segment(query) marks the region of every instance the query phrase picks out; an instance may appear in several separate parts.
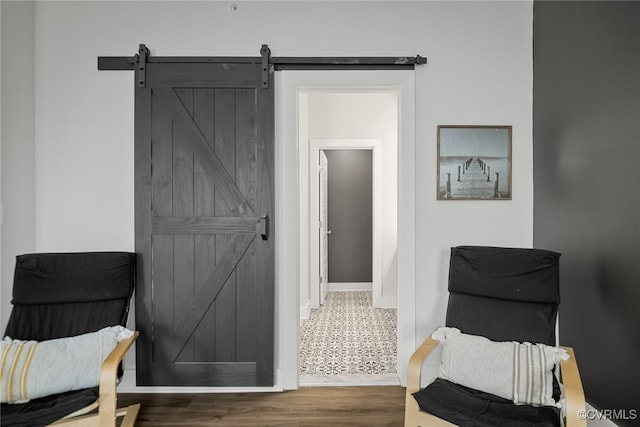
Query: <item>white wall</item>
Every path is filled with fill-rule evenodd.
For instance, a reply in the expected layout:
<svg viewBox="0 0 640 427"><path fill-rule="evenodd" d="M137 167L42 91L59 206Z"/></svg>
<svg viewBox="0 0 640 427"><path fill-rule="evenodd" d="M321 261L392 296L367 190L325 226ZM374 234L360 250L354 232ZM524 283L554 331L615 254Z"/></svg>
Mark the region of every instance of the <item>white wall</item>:
<svg viewBox="0 0 640 427"><path fill-rule="evenodd" d="M426 26L436 43L429 43L426 52L430 62L416 77L416 114L417 118L416 171L416 333L419 340L443 323L446 309L449 247L459 245L485 245L529 247L533 244L533 220L532 59L532 4L528 2L481 2L472 5L466 2L439 3ZM437 148L436 126L440 124L489 124L513 126L512 160L513 170L513 201L436 201L437 176L435 172ZM434 366L430 372L437 372Z"/></svg>
<svg viewBox="0 0 640 427"><path fill-rule="evenodd" d="M35 180L34 163L35 147L34 62L34 4L30 2L8 2L4 1L0 3L1 17L1 112L0 116L1 142L1 201L3 212L1 242L1 279L0 296L1 330L3 334L9 316L14 267L16 255L33 251L35 246Z"/></svg>
<svg viewBox="0 0 640 427"><path fill-rule="evenodd" d="M415 71L416 99L416 192L415 196L416 236L416 339L421 339L443 321L445 309L448 247L459 244L532 245L533 180L532 175L532 3L527 1L507 2L460 1L366 2L240 2L240 13L230 14L227 2L148 1L134 2L62 2L48 1L35 4L35 162L25 159L18 164L22 170L2 174L3 192L20 185L16 177L35 166L35 207L22 215L35 215L35 250L134 249L133 182L133 76L131 72L99 72L96 66L96 56L132 56L140 43L147 43L153 55L223 55L258 56L261 44L268 43L274 56L388 56L420 54L429 58L429 63ZM436 126L440 124L513 124L513 201L436 201ZM3 89L3 119L6 114L4 105L21 99L19 94L8 96ZM2 280L3 302L10 283ZM7 214L3 232L12 227ZM7 247L3 246L3 256L13 256Z"/></svg>

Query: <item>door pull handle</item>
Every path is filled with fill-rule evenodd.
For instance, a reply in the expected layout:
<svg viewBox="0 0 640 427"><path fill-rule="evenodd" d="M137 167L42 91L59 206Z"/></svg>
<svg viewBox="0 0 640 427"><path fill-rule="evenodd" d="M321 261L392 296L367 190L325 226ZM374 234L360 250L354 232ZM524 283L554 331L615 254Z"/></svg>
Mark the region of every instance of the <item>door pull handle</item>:
<svg viewBox="0 0 640 427"><path fill-rule="evenodd" d="M266 241L269 237L269 218L268 214L265 214L260 217L258 225L258 232L261 236L262 240Z"/></svg>

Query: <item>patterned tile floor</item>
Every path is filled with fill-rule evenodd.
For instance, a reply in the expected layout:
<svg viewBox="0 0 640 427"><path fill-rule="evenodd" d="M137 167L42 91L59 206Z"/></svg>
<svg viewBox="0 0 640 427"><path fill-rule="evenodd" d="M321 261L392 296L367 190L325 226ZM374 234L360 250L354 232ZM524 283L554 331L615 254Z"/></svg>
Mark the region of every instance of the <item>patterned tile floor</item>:
<svg viewBox="0 0 640 427"><path fill-rule="evenodd" d="M312 309L309 318L301 321L300 365L300 384L319 382L386 382L397 383L396 362L397 350L396 309L372 308L372 295L370 291L329 292L324 305L318 309Z"/></svg>

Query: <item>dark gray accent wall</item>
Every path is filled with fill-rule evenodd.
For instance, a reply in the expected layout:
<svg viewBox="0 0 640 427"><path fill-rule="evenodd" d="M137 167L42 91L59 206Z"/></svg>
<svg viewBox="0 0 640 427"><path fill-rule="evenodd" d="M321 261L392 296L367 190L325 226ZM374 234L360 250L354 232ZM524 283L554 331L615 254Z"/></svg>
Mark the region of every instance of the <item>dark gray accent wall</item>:
<svg viewBox="0 0 640 427"><path fill-rule="evenodd" d="M372 234L373 230L372 213L372 150L325 150L328 161L328 224L332 233L329 239L329 272L328 276L329 282L343 283L372 282Z"/></svg>
<svg viewBox="0 0 640 427"><path fill-rule="evenodd" d="M574 347L588 401L596 408L620 410L613 422L622 426L640 425L640 270L640 2L568 2L534 1L534 231L534 246L561 252L561 274L560 339L562 344Z"/></svg>

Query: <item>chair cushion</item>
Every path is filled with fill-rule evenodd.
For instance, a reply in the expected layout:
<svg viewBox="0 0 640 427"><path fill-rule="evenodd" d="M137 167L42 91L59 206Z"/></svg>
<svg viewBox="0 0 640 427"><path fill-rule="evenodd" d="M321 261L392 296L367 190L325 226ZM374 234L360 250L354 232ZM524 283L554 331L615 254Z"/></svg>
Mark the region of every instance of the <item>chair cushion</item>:
<svg viewBox="0 0 640 427"><path fill-rule="evenodd" d="M558 309L557 305L527 302L517 302L460 293L450 293L447 309L446 326L455 327L469 334L484 336L494 341L513 341L542 343L548 345L555 345L556 341L555 332L556 319Z"/></svg>
<svg viewBox="0 0 640 427"><path fill-rule="evenodd" d="M124 252L86 252L82 253L43 253L19 255L16 259L12 304L43 304L103 301L130 297L133 290L135 273L135 254Z"/></svg>
<svg viewBox="0 0 640 427"><path fill-rule="evenodd" d="M99 396L99 391L98 387L92 388L58 394L32 400L26 403L20 404L14 404L2 403L0 411L1 413L1 425L4 427L38 427L47 425L85 407L89 406L97 400Z"/></svg>
<svg viewBox="0 0 640 427"><path fill-rule="evenodd" d="M126 326L129 299L116 299L107 301L94 301L82 303L38 304L18 305L14 306L4 335L16 339L42 341L79 335L94 332L106 326L118 325Z"/></svg>
<svg viewBox="0 0 640 427"><path fill-rule="evenodd" d="M449 293L461 293L513 301L560 304L559 282L559 253L540 249L489 247L478 246L459 246L451 249L449 280Z"/></svg>
<svg viewBox="0 0 640 427"><path fill-rule="evenodd" d="M539 405L556 405L553 395L553 369L559 361L568 358L567 352L559 348L538 344L511 342L494 342L484 337L461 333L459 329L444 327L435 331L431 337L443 343L443 350L439 376L452 382L499 396L518 404Z"/></svg>
<svg viewBox="0 0 640 427"><path fill-rule="evenodd" d="M119 325L126 326L129 304L135 284L135 254L124 252L87 252L85 253L47 253L20 255L16 259L16 266L13 290L13 308L4 335L16 339L41 341L78 335L96 331L106 326Z"/></svg>
<svg viewBox="0 0 640 427"><path fill-rule="evenodd" d="M480 246L458 246L451 249L449 276L449 299L447 308L445 325L458 328L466 333L483 336L496 341L512 341L541 343L552 346L556 344L555 329L558 303L560 302L559 281L559 253L540 249L486 247Z"/></svg>
<svg viewBox="0 0 640 427"><path fill-rule="evenodd" d="M498 427L502 426L517 427L560 427L560 409L552 406L544 406L538 407L526 405L516 405L506 399L459 385L454 384L438 377L434 382L425 388L413 394L421 410L460 426L469 427Z"/></svg>

